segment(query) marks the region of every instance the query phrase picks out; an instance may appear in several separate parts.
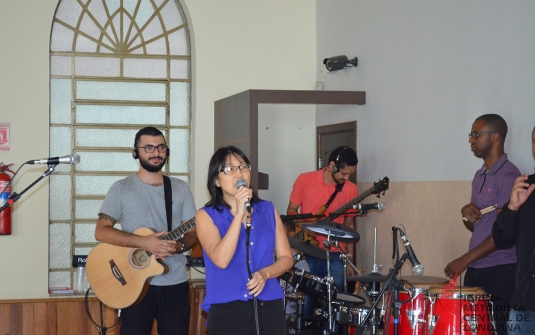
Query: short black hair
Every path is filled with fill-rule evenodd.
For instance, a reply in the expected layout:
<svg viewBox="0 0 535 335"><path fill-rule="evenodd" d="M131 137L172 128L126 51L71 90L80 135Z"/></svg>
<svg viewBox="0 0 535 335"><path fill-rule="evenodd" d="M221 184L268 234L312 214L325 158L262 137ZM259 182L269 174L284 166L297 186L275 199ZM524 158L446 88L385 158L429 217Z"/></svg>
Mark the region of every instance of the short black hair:
<svg viewBox="0 0 535 335"><path fill-rule="evenodd" d="M333 162L337 165L339 169L341 169L347 166L356 166L358 162L357 156L354 150L346 146L340 146L331 152L329 159L329 163Z"/></svg>
<svg viewBox="0 0 535 335"><path fill-rule="evenodd" d="M134 148L137 148L139 144L140 138L140 137L144 135L155 136L162 136L165 141L165 137L161 131L154 127L150 126L149 127L145 127L141 129L136 133L135 137Z"/></svg>
<svg viewBox="0 0 535 335"><path fill-rule="evenodd" d="M499 134L503 139L504 142L505 140L508 129L506 121L500 115L496 114L484 114L477 118L476 120L481 120L485 122L491 129L493 131Z"/></svg>

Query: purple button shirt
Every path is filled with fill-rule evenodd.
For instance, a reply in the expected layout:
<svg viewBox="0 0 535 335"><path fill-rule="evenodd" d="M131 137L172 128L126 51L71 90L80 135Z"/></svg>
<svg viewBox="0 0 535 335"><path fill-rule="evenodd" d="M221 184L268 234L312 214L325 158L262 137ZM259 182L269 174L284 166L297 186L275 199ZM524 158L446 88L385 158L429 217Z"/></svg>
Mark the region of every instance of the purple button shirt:
<svg viewBox="0 0 535 335"><path fill-rule="evenodd" d="M507 154L504 154L487 172L484 164L481 170L476 171L472 184L472 191L471 202L481 210L492 205L497 204L499 210L509 201L510 193L515 180L521 174L516 166L507 159ZM476 268L485 268L505 264L516 263L516 247L514 246L508 249L497 250L482 258L471 263L469 266ZM497 211L493 211L482 216L480 220L474 223L474 228L469 245L469 250L473 249L483 242L486 238L492 234L492 228L497 216Z"/></svg>

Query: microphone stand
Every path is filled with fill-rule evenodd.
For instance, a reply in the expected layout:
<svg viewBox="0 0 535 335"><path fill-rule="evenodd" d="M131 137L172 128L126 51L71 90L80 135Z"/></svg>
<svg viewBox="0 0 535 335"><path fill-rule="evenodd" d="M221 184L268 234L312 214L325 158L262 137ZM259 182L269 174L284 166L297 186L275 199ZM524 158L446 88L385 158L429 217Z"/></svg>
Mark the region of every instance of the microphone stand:
<svg viewBox="0 0 535 335"><path fill-rule="evenodd" d="M41 180L44 178L48 176L54 171L57 164L48 164L48 168L44 173L43 175L38 178L21 192L19 193L13 192L5 204L1 207L0 208L0 212L1 212L10 206L15 202L27 191Z"/></svg>

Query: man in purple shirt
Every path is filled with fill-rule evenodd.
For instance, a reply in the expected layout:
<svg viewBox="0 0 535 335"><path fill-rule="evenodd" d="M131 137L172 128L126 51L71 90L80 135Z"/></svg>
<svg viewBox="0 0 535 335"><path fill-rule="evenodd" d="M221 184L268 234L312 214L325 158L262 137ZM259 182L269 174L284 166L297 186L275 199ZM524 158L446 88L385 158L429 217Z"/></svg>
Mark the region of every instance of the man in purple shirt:
<svg viewBox="0 0 535 335"><path fill-rule="evenodd" d="M475 156L484 160L482 168L476 172L472 184L471 202L461 209L464 226L473 233L469 245L469 251L448 264L444 270L449 277L462 273L466 269L464 285L472 287L483 287L487 293L491 294L494 308L494 317L498 334L506 334L506 325L509 306L514 288L514 279L516 260L516 251L514 246L503 250L497 250L492 234L492 226L505 203L509 201L510 192L515 180L520 174L518 168L508 160L504 150L504 143L507 132L507 125L504 119L496 114L485 114L476 119L469 134L469 143ZM482 210L497 204L497 209L487 212Z"/></svg>

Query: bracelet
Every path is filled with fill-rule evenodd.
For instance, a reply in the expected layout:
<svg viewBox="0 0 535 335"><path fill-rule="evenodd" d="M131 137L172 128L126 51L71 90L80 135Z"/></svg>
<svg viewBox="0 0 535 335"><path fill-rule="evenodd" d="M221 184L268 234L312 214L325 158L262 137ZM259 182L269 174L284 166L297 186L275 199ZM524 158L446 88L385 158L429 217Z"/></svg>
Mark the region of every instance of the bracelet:
<svg viewBox="0 0 535 335"><path fill-rule="evenodd" d="M181 240L178 242L181 242L182 245L180 249L180 253L181 253L185 252L187 248L185 242Z"/></svg>

